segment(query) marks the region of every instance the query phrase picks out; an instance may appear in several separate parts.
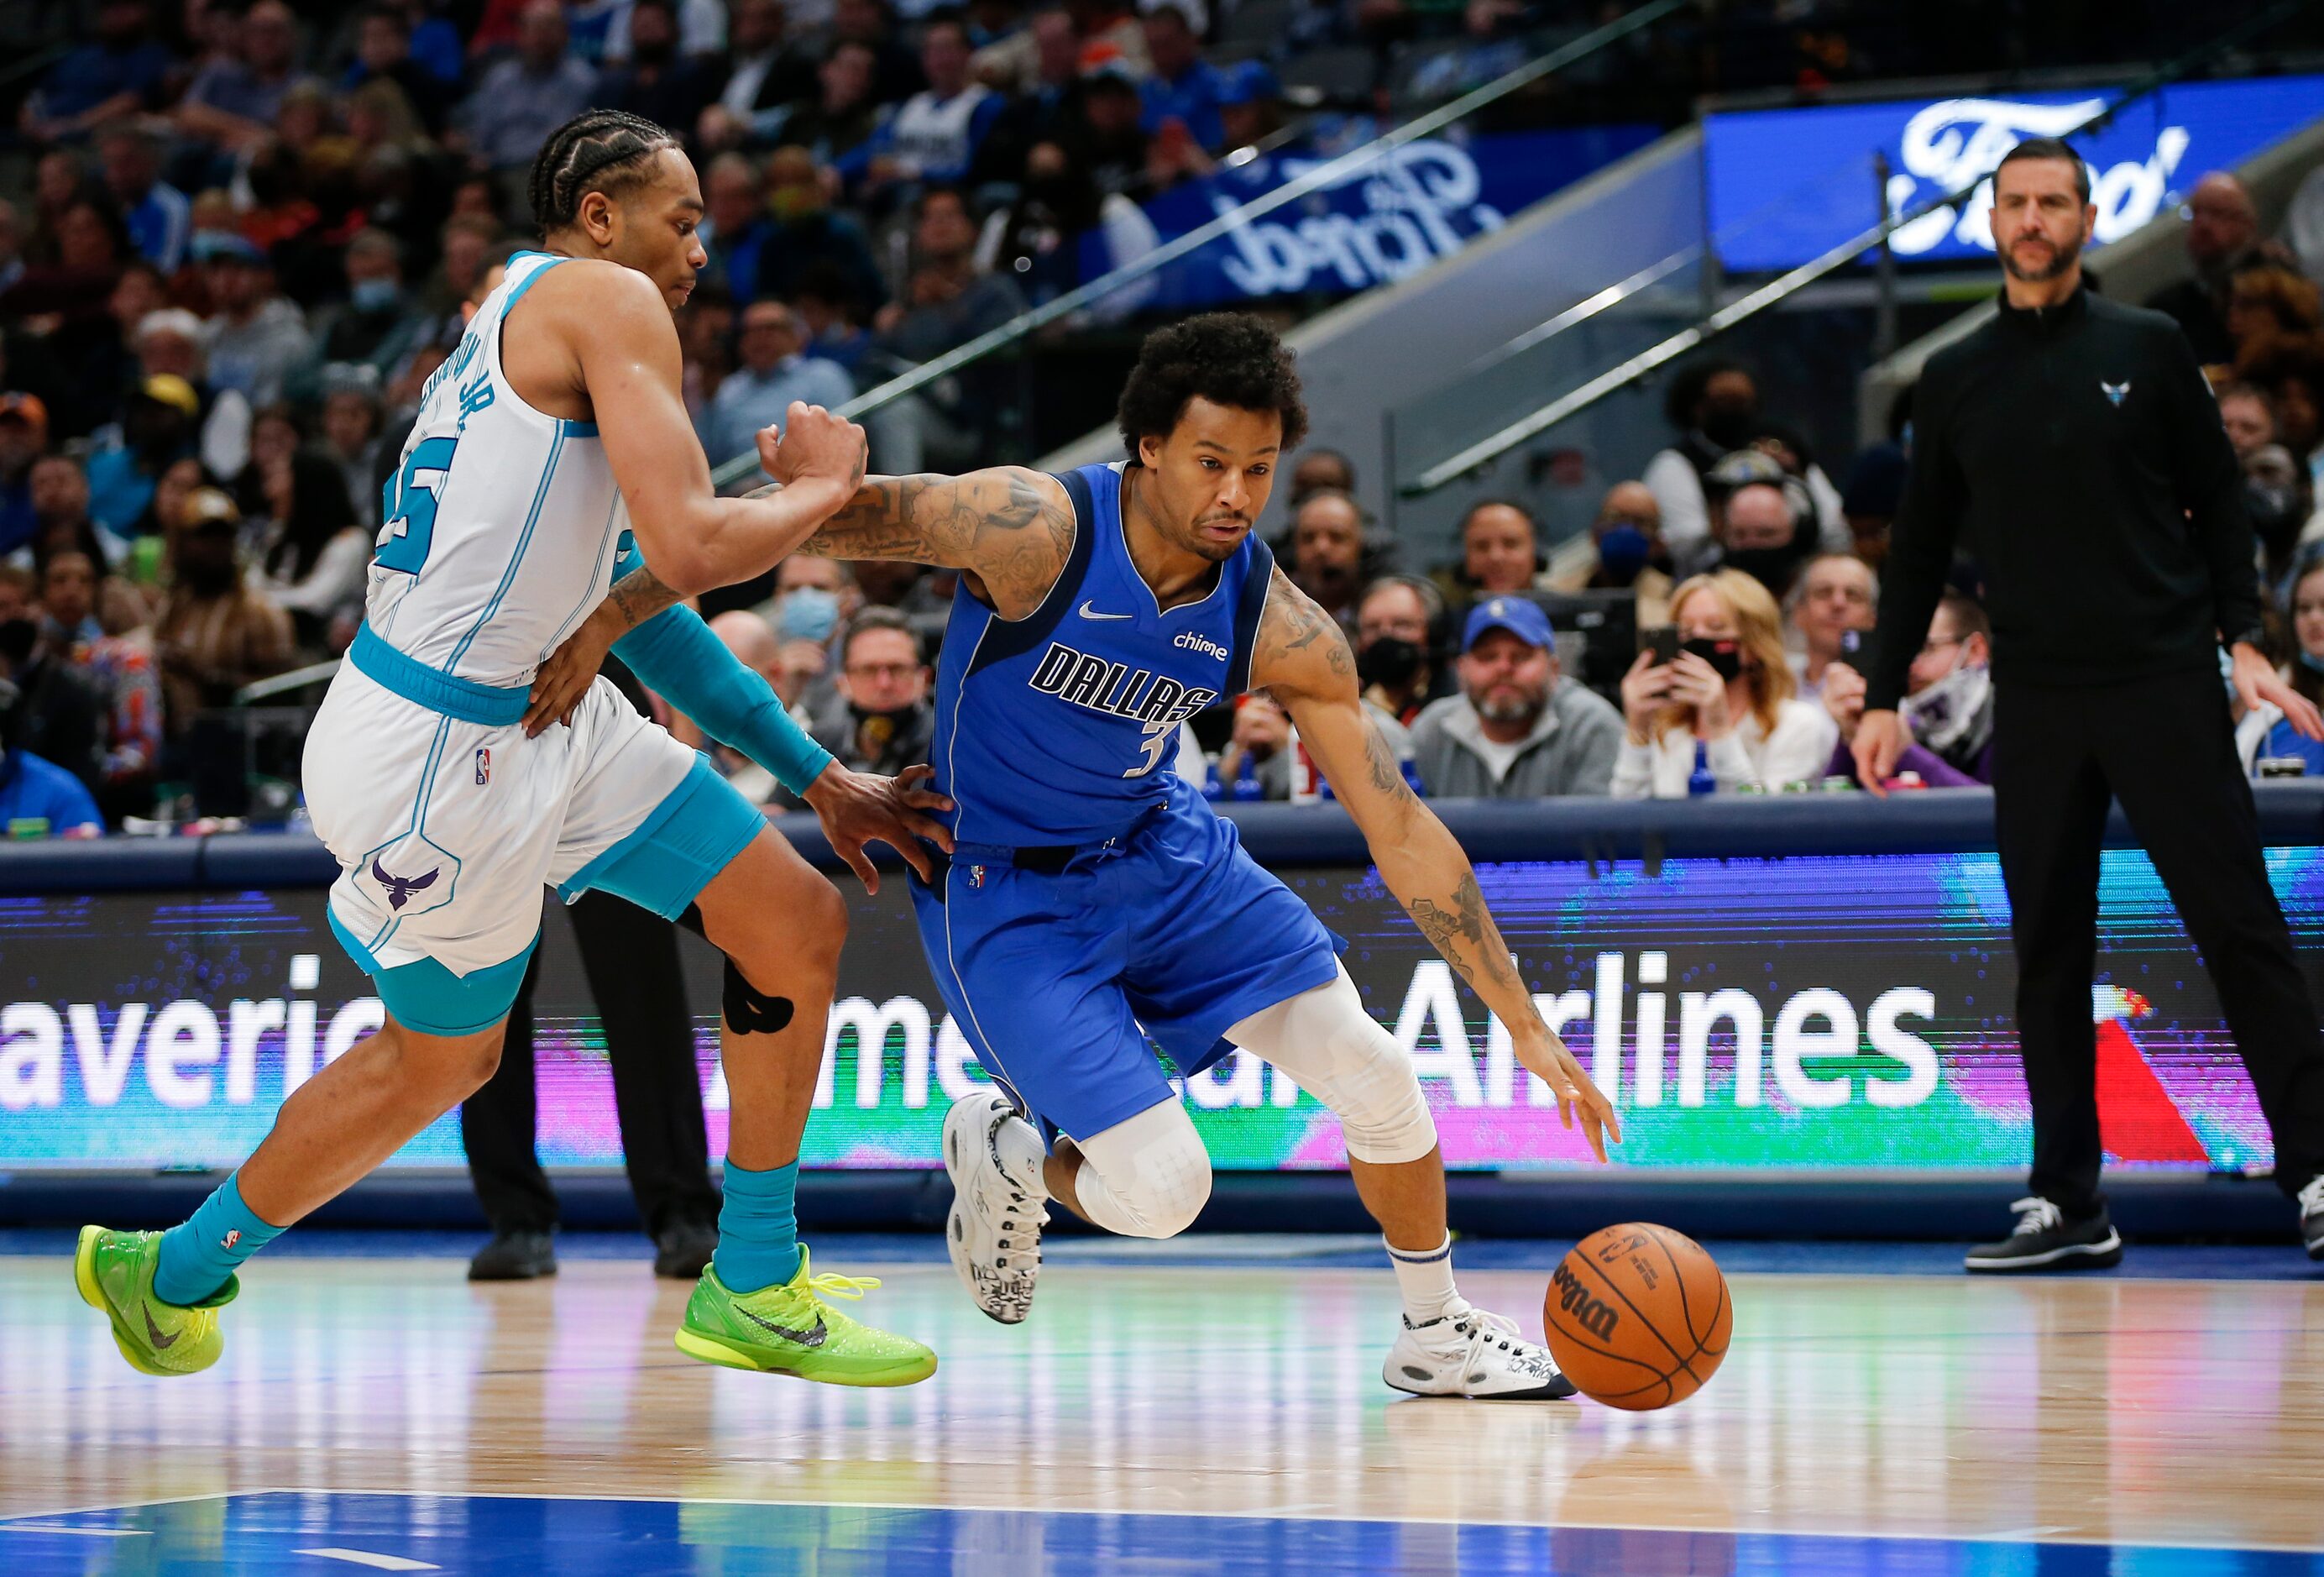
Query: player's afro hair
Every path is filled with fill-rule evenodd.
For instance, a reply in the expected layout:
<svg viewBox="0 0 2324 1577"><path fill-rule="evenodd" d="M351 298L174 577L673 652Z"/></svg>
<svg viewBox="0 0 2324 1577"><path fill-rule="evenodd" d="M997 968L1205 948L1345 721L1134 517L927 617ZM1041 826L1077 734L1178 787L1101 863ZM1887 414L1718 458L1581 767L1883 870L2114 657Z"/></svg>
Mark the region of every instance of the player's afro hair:
<svg viewBox="0 0 2324 1577"><path fill-rule="evenodd" d="M595 108L572 118L551 133L536 157L529 180L529 203L543 237L576 221L581 199L591 190L602 191L611 198L647 177L653 157L664 149L682 146L675 134L651 121L619 111Z"/></svg>
<svg viewBox="0 0 2324 1577"><path fill-rule="evenodd" d="M1295 449L1306 433L1307 416L1292 354L1259 318L1242 313L1213 313L1190 318L1149 334L1120 397L1117 420L1131 463L1139 463L1141 438L1166 437L1176 428L1191 400L1200 397L1222 407L1280 414L1283 451Z"/></svg>

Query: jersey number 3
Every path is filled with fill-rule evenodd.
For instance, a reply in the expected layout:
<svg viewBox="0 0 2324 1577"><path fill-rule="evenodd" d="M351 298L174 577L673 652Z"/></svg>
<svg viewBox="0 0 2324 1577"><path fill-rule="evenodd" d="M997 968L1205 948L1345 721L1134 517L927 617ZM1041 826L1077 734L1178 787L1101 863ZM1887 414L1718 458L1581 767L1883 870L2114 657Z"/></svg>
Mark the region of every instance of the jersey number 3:
<svg viewBox="0 0 2324 1577"><path fill-rule="evenodd" d="M379 568L418 576L430 551L440 493L448 474L457 440L456 437L434 437L420 441L383 490L383 527L378 539L374 562Z"/></svg>

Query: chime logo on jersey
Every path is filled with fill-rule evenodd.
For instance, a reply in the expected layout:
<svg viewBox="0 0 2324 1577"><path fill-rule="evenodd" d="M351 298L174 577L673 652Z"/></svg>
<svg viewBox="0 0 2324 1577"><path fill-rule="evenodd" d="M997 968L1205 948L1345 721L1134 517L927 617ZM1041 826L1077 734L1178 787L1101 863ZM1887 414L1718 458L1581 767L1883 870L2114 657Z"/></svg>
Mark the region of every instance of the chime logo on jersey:
<svg viewBox="0 0 2324 1577"><path fill-rule="evenodd" d="M1216 688L1185 686L1166 675L1079 651L1060 642L1052 643L1028 682L1033 688L1086 709L1132 721L1150 728L1182 722L1219 699Z"/></svg>

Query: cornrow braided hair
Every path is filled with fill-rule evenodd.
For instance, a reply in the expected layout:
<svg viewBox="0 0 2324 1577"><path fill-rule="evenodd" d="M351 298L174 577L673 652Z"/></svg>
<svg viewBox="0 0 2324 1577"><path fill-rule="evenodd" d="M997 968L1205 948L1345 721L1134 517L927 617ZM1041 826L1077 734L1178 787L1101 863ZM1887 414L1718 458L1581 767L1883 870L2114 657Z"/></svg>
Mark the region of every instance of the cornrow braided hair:
<svg viewBox="0 0 2324 1577"><path fill-rule="evenodd" d="M592 109L572 118L555 130L545 142L530 170L528 201L543 236L576 220L579 202L591 190L611 194L644 173L641 168L663 149L681 146L678 137L661 125L636 115L608 109Z"/></svg>

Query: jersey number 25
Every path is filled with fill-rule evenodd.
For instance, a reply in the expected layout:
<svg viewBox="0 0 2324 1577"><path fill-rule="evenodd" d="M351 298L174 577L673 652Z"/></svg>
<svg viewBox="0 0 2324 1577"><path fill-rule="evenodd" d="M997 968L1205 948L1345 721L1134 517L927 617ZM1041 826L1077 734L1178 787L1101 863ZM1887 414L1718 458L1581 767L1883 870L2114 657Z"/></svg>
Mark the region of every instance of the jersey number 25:
<svg viewBox="0 0 2324 1577"><path fill-rule="evenodd" d="M434 437L420 441L383 490L383 527L377 541L374 563L381 568L418 576L429 554L441 488L447 480L457 437Z"/></svg>

